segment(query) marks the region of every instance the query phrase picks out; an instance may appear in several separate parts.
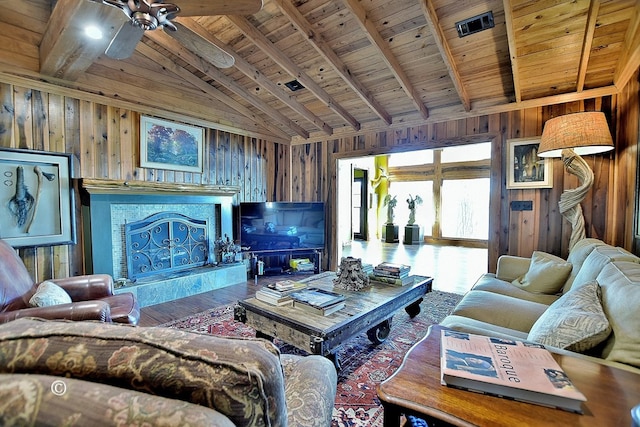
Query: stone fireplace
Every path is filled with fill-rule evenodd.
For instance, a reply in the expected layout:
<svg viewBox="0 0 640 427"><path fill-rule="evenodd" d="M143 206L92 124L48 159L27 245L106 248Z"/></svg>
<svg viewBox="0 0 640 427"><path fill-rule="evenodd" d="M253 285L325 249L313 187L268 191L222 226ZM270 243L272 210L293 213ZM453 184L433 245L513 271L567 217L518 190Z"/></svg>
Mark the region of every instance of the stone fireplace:
<svg viewBox="0 0 640 427"><path fill-rule="evenodd" d="M233 210L234 198L239 191L238 187L179 184L133 181L90 180L84 179L83 184L83 221L85 256L87 273L105 273L128 285L115 292L134 292L141 307L168 301L247 281L245 264L215 265L214 240L226 235L233 236Z"/></svg>

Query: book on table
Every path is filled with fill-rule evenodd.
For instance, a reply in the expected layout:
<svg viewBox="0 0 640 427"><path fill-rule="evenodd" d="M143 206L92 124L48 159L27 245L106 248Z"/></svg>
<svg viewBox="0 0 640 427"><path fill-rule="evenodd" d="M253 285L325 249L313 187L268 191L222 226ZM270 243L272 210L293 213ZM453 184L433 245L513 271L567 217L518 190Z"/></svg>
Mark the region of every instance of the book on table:
<svg viewBox="0 0 640 427"><path fill-rule="evenodd" d="M408 277L410 272L410 266L402 264L394 263L384 262L379 264L374 267L373 274L380 277L401 278Z"/></svg>
<svg viewBox="0 0 640 427"><path fill-rule="evenodd" d="M257 291L255 297L259 300L274 305L279 305L277 306L292 304L293 300L290 295L291 293L307 288L306 284L289 280L280 281L264 286Z"/></svg>
<svg viewBox="0 0 640 427"><path fill-rule="evenodd" d="M345 297L344 295L318 288L309 288L291 293L290 295L294 302L294 306L316 314L326 315L330 314L329 311L335 312L344 306ZM342 304L342 307L336 308L341 304Z"/></svg>
<svg viewBox="0 0 640 427"><path fill-rule="evenodd" d="M403 286L415 283L414 276L401 277L403 278L397 277L380 276L373 273L368 276L371 280L395 286Z"/></svg>
<svg viewBox="0 0 640 427"><path fill-rule="evenodd" d="M441 381L443 385L556 408L582 414L582 402L586 401L586 397L578 391L555 360L550 352L541 345L524 341L495 338L443 329L441 339Z"/></svg>

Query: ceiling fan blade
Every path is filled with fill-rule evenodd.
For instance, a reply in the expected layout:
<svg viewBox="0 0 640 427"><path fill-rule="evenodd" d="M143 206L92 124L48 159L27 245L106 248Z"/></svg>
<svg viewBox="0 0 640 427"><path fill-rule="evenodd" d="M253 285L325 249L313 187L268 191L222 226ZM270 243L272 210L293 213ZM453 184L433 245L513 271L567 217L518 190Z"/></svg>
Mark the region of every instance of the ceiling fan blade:
<svg viewBox="0 0 640 427"><path fill-rule="evenodd" d="M175 0L180 9L179 16L204 16L227 15L250 15L260 11L263 5L262 0Z"/></svg>
<svg viewBox="0 0 640 427"><path fill-rule="evenodd" d="M126 59L132 55L138 43L142 38L145 30L132 24L130 21L126 21L121 27L107 48L105 53L108 57L119 60Z"/></svg>
<svg viewBox="0 0 640 427"><path fill-rule="evenodd" d="M217 46L207 39L205 34L201 34L198 32L189 28L178 22L174 21L178 31L164 31L169 35L179 42L186 48L195 53L212 64L219 68L229 68L233 66L235 62L234 57Z"/></svg>

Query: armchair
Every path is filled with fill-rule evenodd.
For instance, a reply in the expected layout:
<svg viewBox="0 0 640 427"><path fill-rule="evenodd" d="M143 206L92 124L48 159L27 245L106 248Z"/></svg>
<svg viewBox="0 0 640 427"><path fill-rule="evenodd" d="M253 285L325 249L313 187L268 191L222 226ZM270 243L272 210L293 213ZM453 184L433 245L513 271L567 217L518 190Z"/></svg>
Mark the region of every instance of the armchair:
<svg viewBox="0 0 640 427"><path fill-rule="evenodd" d="M45 307L29 307L29 301L36 291L37 287L23 263L13 248L4 241L0 240L0 324L22 317L37 317L46 319L89 320L99 320L105 322L112 322L125 323L136 325L140 317L139 307L132 293L113 295L113 281L111 276L104 274L88 275L59 279L49 280L64 289L69 295L72 302L67 304L61 304Z"/></svg>

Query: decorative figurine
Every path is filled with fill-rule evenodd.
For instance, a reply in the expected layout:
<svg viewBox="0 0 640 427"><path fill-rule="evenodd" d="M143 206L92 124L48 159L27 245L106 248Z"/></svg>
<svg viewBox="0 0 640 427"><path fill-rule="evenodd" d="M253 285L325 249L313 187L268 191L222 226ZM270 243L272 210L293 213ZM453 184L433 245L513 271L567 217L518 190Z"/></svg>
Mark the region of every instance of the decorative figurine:
<svg viewBox="0 0 640 427"><path fill-rule="evenodd" d="M369 277L363 270L361 258L347 257L343 257L337 272L337 278L333 280L335 287L346 290L353 291L358 291L368 286L369 284Z"/></svg>

